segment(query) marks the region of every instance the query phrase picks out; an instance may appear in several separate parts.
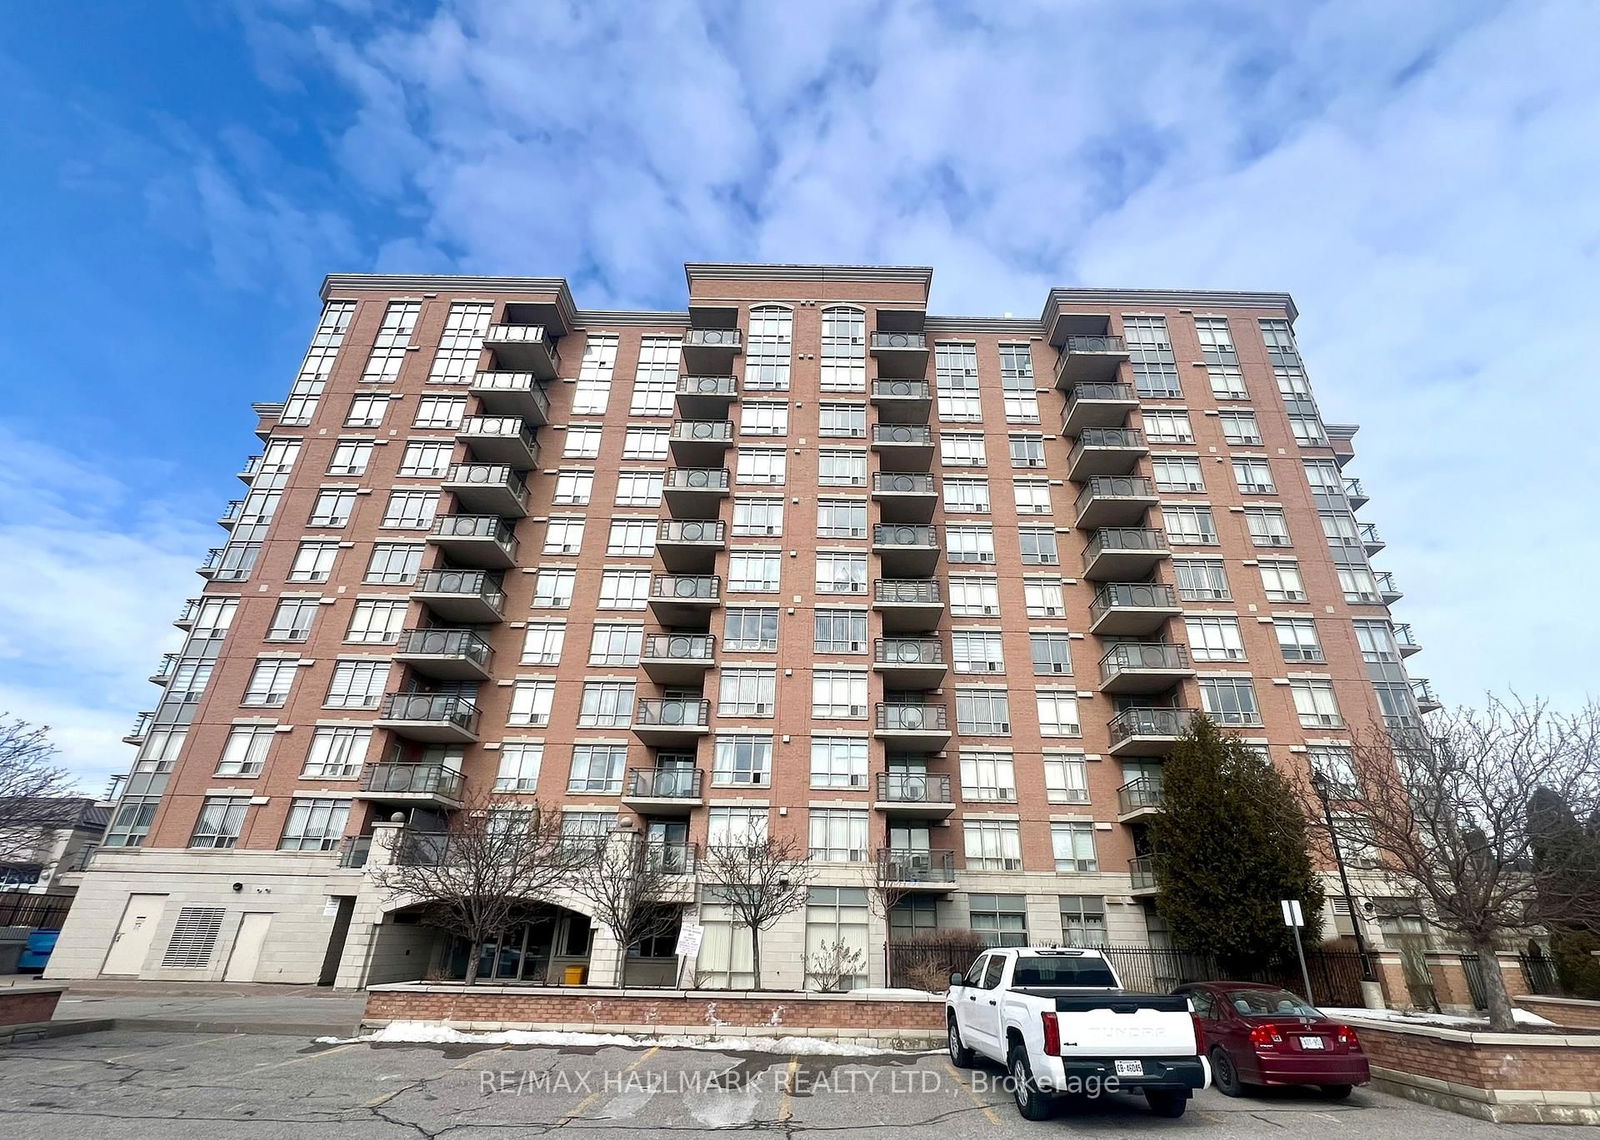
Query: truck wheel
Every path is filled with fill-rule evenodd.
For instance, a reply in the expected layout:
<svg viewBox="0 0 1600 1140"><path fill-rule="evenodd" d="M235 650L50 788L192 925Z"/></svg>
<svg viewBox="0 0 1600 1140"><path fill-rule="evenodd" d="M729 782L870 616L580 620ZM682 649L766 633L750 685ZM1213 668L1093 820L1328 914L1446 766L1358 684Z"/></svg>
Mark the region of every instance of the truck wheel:
<svg viewBox="0 0 1600 1140"><path fill-rule="evenodd" d="M963 1044L955 1016L951 1013L947 1016L948 1028L948 1052L951 1063L958 1068L969 1068L973 1065L974 1056L972 1050Z"/></svg>
<svg viewBox="0 0 1600 1140"><path fill-rule="evenodd" d="M1322 1095L1328 1100L1343 1100L1351 1094L1353 1086L1349 1084L1329 1084L1321 1086Z"/></svg>
<svg viewBox="0 0 1600 1140"><path fill-rule="evenodd" d="M1244 1095L1244 1086L1234 1065L1221 1046L1213 1046L1209 1053L1214 1087L1225 1096L1238 1097Z"/></svg>
<svg viewBox="0 0 1600 1140"><path fill-rule="evenodd" d="M1189 1100L1186 1091L1163 1089L1152 1089L1145 1092L1148 1105L1154 1115L1166 1118L1177 1118L1184 1115Z"/></svg>
<svg viewBox="0 0 1600 1140"><path fill-rule="evenodd" d="M1054 1110L1054 1103L1034 1082L1025 1048L1019 1045L1012 1048L1008 1061L1008 1066L1015 1101L1020 1114L1026 1119L1032 1121L1042 1121L1050 1118Z"/></svg>

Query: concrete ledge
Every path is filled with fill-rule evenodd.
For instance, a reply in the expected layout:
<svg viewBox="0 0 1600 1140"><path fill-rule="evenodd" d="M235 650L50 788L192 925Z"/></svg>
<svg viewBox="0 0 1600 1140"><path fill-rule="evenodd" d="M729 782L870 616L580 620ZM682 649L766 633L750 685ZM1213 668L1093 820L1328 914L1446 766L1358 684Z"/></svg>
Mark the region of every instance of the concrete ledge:
<svg viewBox="0 0 1600 1140"><path fill-rule="evenodd" d="M583 986L516 985L476 984L472 985L409 982L369 986L367 993L422 993L460 995L485 995L573 997L595 999L604 998L724 1000L741 999L764 1001L836 1001L922 1003L944 1005L944 994L924 993L891 994L876 992L844 991L840 992L740 990L731 989L687 990L672 988L614 988Z"/></svg>
<svg viewBox="0 0 1600 1140"><path fill-rule="evenodd" d="M71 1036L109 1030L116 1024L110 1019L86 1020L40 1022L5 1026L0 1026L0 1046L25 1043L48 1038Z"/></svg>
<svg viewBox="0 0 1600 1140"><path fill-rule="evenodd" d="M19 982L0 988L0 1027L46 1022L52 1019L61 995L66 991L66 985L29 981Z"/></svg>
<svg viewBox="0 0 1600 1140"><path fill-rule="evenodd" d="M1600 1125L1600 1105L1591 1093L1541 1090L1483 1090L1373 1066L1371 1088L1423 1104L1495 1123L1520 1123Z"/></svg>

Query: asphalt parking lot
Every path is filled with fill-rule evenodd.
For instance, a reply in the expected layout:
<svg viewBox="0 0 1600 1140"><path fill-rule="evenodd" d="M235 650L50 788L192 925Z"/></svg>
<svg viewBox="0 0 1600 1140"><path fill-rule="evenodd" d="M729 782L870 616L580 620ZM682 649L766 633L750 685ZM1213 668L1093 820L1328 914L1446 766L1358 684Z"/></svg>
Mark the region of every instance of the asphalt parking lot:
<svg viewBox="0 0 1600 1140"><path fill-rule="evenodd" d="M939 1055L839 1058L610 1047L491 1047L352 1043L329 1046L283 1036L185 1034L120 1029L23 1043L0 1050L0 1135L42 1140L83 1140L84 1136L136 1140L311 1140L323 1136L368 1140L447 1136L455 1140L542 1135L667 1135L691 1139L734 1131L802 1135L1022 1138L1074 1132L1126 1136L1185 1134L1194 1137L1405 1137L1409 1140L1477 1140L1491 1136L1600 1137L1600 1129L1491 1125L1365 1090L1336 1105L1297 1091L1235 1101L1206 1090L1181 1120L1155 1120L1139 1099L1120 1096L1069 1109L1053 1121L1033 1125L1019 1118L995 1071L957 1072Z"/></svg>

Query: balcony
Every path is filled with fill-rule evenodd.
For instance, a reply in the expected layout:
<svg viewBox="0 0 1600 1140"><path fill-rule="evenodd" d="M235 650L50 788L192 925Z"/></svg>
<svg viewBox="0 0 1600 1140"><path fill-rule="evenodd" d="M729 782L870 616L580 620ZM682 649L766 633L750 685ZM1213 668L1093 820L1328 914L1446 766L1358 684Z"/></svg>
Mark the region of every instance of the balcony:
<svg viewBox="0 0 1600 1140"><path fill-rule="evenodd" d="M422 804L448 808L460 807L463 797L463 778L460 771L437 764L413 763L371 765L366 769L356 798L381 802Z"/></svg>
<svg viewBox="0 0 1600 1140"><path fill-rule="evenodd" d="M474 376L468 391L479 397L482 410L489 415L517 417L534 426L541 426L550 422L550 400L539 377L533 372L478 371Z"/></svg>
<svg viewBox="0 0 1600 1140"><path fill-rule="evenodd" d="M1324 428L1337 465L1342 469L1355 455L1353 440L1359 429L1360 425L1325 423Z"/></svg>
<svg viewBox="0 0 1600 1140"><path fill-rule="evenodd" d="M1101 692L1119 694L1147 694L1167 691L1184 680L1194 676L1195 672L1186 648L1180 645L1156 642L1152 643L1122 643L1111 646L1100 660Z"/></svg>
<svg viewBox="0 0 1600 1140"><path fill-rule="evenodd" d="M161 661L157 669L147 678L150 682L159 686L165 686L170 679L177 665L178 653L167 653L162 656Z"/></svg>
<svg viewBox="0 0 1600 1140"><path fill-rule="evenodd" d="M1130 893L1136 895L1147 895L1154 894L1157 888L1153 856L1143 855L1129 860L1129 869L1131 882Z"/></svg>
<svg viewBox="0 0 1600 1140"><path fill-rule="evenodd" d="M1398 623L1393 627L1396 644L1402 657L1408 657L1422 650L1423 646L1416 639L1410 623Z"/></svg>
<svg viewBox="0 0 1600 1140"><path fill-rule="evenodd" d="M224 548L209 548L200 566L196 568L196 573L205 578L209 579L217 575L218 571L222 568L224 552Z"/></svg>
<svg viewBox="0 0 1600 1140"><path fill-rule="evenodd" d="M1108 335L1088 336L1067 336L1060 350L1056 374L1057 389L1068 389L1083 383L1100 383L1114 381L1122 364L1130 360L1130 354L1122 337Z"/></svg>
<svg viewBox="0 0 1600 1140"><path fill-rule="evenodd" d="M471 629L428 628L407 630L402 636L393 660L407 665L419 675L448 680L486 680L490 677L493 651L486 639Z"/></svg>
<svg viewBox="0 0 1600 1140"><path fill-rule="evenodd" d="M926 337L920 332L873 331L869 338L869 353L878 363L880 377L920 379L926 375L929 353Z"/></svg>
<svg viewBox="0 0 1600 1140"><path fill-rule="evenodd" d="M687 330L682 341L681 360L684 368L693 374L725 375L730 373L735 360L742 350L742 334L738 328L696 328Z"/></svg>
<svg viewBox="0 0 1600 1140"><path fill-rule="evenodd" d="M1091 383L1075 385L1067 394L1067 402L1061 417L1061 435L1073 438L1090 429L1115 429L1125 427L1129 416L1140 407L1138 394L1131 385L1119 383Z"/></svg>
<svg viewBox="0 0 1600 1140"><path fill-rule="evenodd" d="M710 700L698 699L669 698L665 699L640 699L636 703L632 732L641 742L652 746L691 745L710 732Z"/></svg>
<svg viewBox="0 0 1600 1140"><path fill-rule="evenodd" d="M695 518L714 519L719 512L722 500L728 498L730 487L730 476L727 468L692 468L672 467L666 471L663 488L664 500L672 514L679 518Z"/></svg>
<svg viewBox="0 0 1600 1140"><path fill-rule="evenodd" d="M639 663L651 680L659 684L696 686L701 684L707 670L715 665L716 638L708 634L651 634L645 638Z"/></svg>
<svg viewBox="0 0 1600 1140"><path fill-rule="evenodd" d="M928 424L933 396L930 385L924 379L890 379L881 378L872 380L870 402L877 409L879 422L889 424Z"/></svg>
<svg viewBox="0 0 1600 1140"><path fill-rule="evenodd" d="M515 565L518 544L511 527L496 515L448 515L435 520L427 538L428 542L443 551L452 562L471 568L504 569Z"/></svg>
<svg viewBox="0 0 1600 1140"><path fill-rule="evenodd" d="M483 339L484 346L494 351L496 362L513 369L530 372L541 380L556 379L560 365L559 354L542 325L499 324L488 326Z"/></svg>
<svg viewBox="0 0 1600 1140"><path fill-rule="evenodd" d="M873 669L884 675L886 688L895 689L929 689L938 687L943 681L948 670L942 643L938 638L914 637L877 638L874 643Z"/></svg>
<svg viewBox="0 0 1600 1140"><path fill-rule="evenodd" d="M1110 753L1115 756L1161 756L1170 752L1172 746L1187 730L1195 710L1169 707L1135 707L1125 709L1109 722Z"/></svg>
<svg viewBox="0 0 1600 1140"><path fill-rule="evenodd" d="M1412 695L1417 704L1420 711L1426 713L1436 711L1444 707L1443 703L1437 698L1432 689L1430 680L1423 678L1414 678L1410 683Z"/></svg>
<svg viewBox="0 0 1600 1140"><path fill-rule="evenodd" d="M877 881L901 888L948 891L956 879L954 851L943 850L882 848L876 851Z"/></svg>
<svg viewBox="0 0 1600 1140"><path fill-rule="evenodd" d="M935 477L931 474L907 472L881 472L872 473L871 498L879 504L880 516L884 522L925 524L931 522L938 499Z"/></svg>
<svg viewBox="0 0 1600 1140"><path fill-rule="evenodd" d="M1133 428L1084 428L1068 456L1068 478L1082 483L1095 476L1132 474L1140 461L1149 451L1142 432Z"/></svg>
<svg viewBox="0 0 1600 1140"><path fill-rule="evenodd" d="M954 812L954 805L951 792L951 779L949 775L920 772L881 773L876 776L876 796L874 808L887 816L901 818L946 818Z"/></svg>
<svg viewBox="0 0 1600 1140"><path fill-rule="evenodd" d="M401 692L385 695L375 726L389 729L404 738L434 743L463 744L477 742L480 712L474 703L460 696L413 692Z"/></svg>
<svg viewBox="0 0 1600 1140"><path fill-rule="evenodd" d="M623 805L643 814L656 815L686 815L703 804L702 772L696 768L676 767L629 769L626 776L621 801Z"/></svg>
<svg viewBox="0 0 1600 1140"><path fill-rule="evenodd" d="M1358 509L1370 502L1370 497L1365 493L1359 478L1351 477L1344 477L1343 480L1345 497L1352 509Z"/></svg>
<svg viewBox="0 0 1600 1140"><path fill-rule="evenodd" d="M1183 611L1172 587L1163 583L1149 582L1112 582L1102 586L1091 603L1089 632L1102 636L1143 636L1159 632L1170 619L1180 616Z"/></svg>
<svg viewBox="0 0 1600 1140"><path fill-rule="evenodd" d="M223 512L217 520L220 526L231 531L236 523L240 520L243 514L244 500L232 500L227 503Z"/></svg>
<svg viewBox="0 0 1600 1140"><path fill-rule="evenodd" d="M446 621L480 625L503 621L505 598L499 575L476 570L439 569L424 572L412 592L412 598L426 605L435 616Z"/></svg>
<svg viewBox="0 0 1600 1140"><path fill-rule="evenodd" d="M1097 529L1083 551L1084 577L1096 581L1125 582L1148 578L1171 554L1164 530L1152 528L1113 527Z"/></svg>
<svg viewBox="0 0 1600 1140"><path fill-rule="evenodd" d="M338 866L343 869L359 869L365 867L370 857L373 839L372 835L346 836L341 843Z"/></svg>
<svg viewBox="0 0 1600 1140"><path fill-rule="evenodd" d="M724 522L713 520L662 520L658 526L656 548L667 570L676 573L706 572L713 569L717 555L726 546L726 530Z"/></svg>
<svg viewBox="0 0 1600 1140"><path fill-rule="evenodd" d="M940 751L949 743L952 735L948 724L948 710L942 705L896 704L878 703L875 710L874 736L896 751Z"/></svg>
<svg viewBox="0 0 1600 1140"><path fill-rule="evenodd" d="M178 616L173 620L172 624L180 629L191 630L199 615L203 602L202 598L190 598L185 600L184 605Z"/></svg>
<svg viewBox="0 0 1600 1140"><path fill-rule="evenodd" d="M1375 525L1371 523L1364 523L1359 525L1359 533L1362 544L1367 554L1371 557L1384 549L1386 544L1380 537Z"/></svg>
<svg viewBox="0 0 1600 1140"><path fill-rule="evenodd" d="M727 417L731 405L739 399L739 391L737 379L731 376L685 376L678 379L676 390L677 410L679 415L691 419L723 419Z"/></svg>
<svg viewBox="0 0 1600 1140"><path fill-rule="evenodd" d="M264 455L256 454L247 457L244 465L236 474L239 479L248 485L252 482L256 475L260 472Z"/></svg>
<svg viewBox="0 0 1600 1140"><path fill-rule="evenodd" d="M1392 605L1403 598L1403 592L1399 589L1392 572L1375 572L1375 579L1380 597L1385 605Z"/></svg>
<svg viewBox="0 0 1600 1140"><path fill-rule="evenodd" d="M456 433L456 438L466 444L473 458L486 463L504 464L520 471L538 467L540 458L539 449L532 432L521 417L477 416L466 418Z"/></svg>
<svg viewBox="0 0 1600 1140"><path fill-rule="evenodd" d="M1096 476L1090 478L1077 496L1075 526L1081 529L1094 529L1111 526L1137 526L1144 522L1148 511L1160 503L1151 481L1139 476Z"/></svg>
<svg viewBox="0 0 1600 1140"><path fill-rule="evenodd" d="M685 468L702 468L720 465L734 438L733 424L726 420L681 420L670 427L669 444L674 462Z"/></svg>
<svg viewBox="0 0 1600 1140"><path fill-rule="evenodd" d="M1164 799L1162 781L1148 777L1140 777L1121 786L1117 792L1119 822L1127 823L1150 816L1162 810Z"/></svg>
<svg viewBox="0 0 1600 1140"><path fill-rule="evenodd" d="M873 526L872 551L880 557L884 576L899 578L927 577L937 568L942 552L936 527L929 525L895 524L877 524Z"/></svg>
<svg viewBox="0 0 1600 1140"><path fill-rule="evenodd" d="M874 581L873 609L881 614L885 632L894 633L924 632L935 629L941 621L945 608L939 581L935 579L880 579Z"/></svg>
<svg viewBox="0 0 1600 1140"><path fill-rule="evenodd" d="M935 446L931 428L924 425L878 423L871 426L870 449L878 453L882 470L889 471L929 472Z"/></svg>
<svg viewBox="0 0 1600 1140"><path fill-rule="evenodd" d="M459 464L451 467L441 485L442 489L453 493L458 508L466 512L510 518L524 517L527 513L527 491L525 482L511 467L501 464Z"/></svg>
<svg viewBox="0 0 1600 1140"><path fill-rule="evenodd" d="M133 745L142 745L147 737L155 716L154 711L145 711L138 714L134 725L130 732L121 738L125 743Z"/></svg>
<svg viewBox="0 0 1600 1140"><path fill-rule="evenodd" d="M654 575L647 603L660 624L670 627L685 626L702 627L706 625L712 612L721 605L721 577L716 575Z"/></svg>

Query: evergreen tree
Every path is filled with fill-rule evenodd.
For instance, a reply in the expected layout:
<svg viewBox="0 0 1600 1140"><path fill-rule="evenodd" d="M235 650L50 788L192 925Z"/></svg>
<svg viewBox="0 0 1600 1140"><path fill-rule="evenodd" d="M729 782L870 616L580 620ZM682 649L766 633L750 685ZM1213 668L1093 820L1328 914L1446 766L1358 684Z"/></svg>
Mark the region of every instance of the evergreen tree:
<svg viewBox="0 0 1600 1140"><path fill-rule="evenodd" d="M1530 798L1528 812L1535 874L1544 911L1552 915L1571 914L1573 909L1563 905L1571 895L1600 897L1600 815L1581 822L1561 794L1548 788L1538 788ZM1589 921L1562 921L1555 919L1547 921L1551 954L1562 989L1572 997L1600 999L1600 937L1600 927Z"/></svg>
<svg viewBox="0 0 1600 1140"><path fill-rule="evenodd" d="M1323 889L1307 851L1306 822L1291 783L1234 734L1221 732L1210 719L1198 714L1163 766L1164 811L1151 820L1150 832L1157 883L1156 904L1179 949L1213 954L1224 971L1242 972L1293 957L1293 933L1282 921L1280 899L1299 899L1306 918L1305 941L1311 947L1320 941Z"/></svg>

